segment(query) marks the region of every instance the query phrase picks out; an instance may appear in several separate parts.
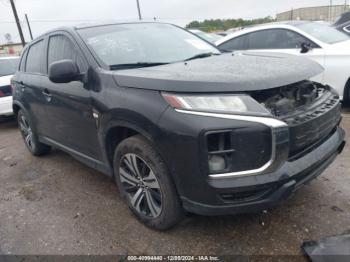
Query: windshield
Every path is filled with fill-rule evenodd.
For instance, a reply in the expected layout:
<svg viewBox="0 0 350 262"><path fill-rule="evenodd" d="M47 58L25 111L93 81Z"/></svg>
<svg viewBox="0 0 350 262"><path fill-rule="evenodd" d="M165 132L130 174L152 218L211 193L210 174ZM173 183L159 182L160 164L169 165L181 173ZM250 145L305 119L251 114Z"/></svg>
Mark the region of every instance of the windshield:
<svg viewBox="0 0 350 262"><path fill-rule="evenodd" d="M154 64L170 63L185 60L198 55L211 53L216 54L220 53L217 49L201 39L182 29L169 24L151 23L135 23L133 24L125 24L109 25L80 29L78 31L89 47L105 64L111 67L117 65L124 65L137 64L141 67L147 63L149 64L156 63Z"/></svg>
<svg viewBox="0 0 350 262"><path fill-rule="evenodd" d="M339 42L345 41L350 39L350 37L344 33L343 33L332 27L329 24L325 23L314 23L312 22L308 23L303 23L295 26L307 33L311 35L321 41L329 44L333 44Z"/></svg>
<svg viewBox="0 0 350 262"><path fill-rule="evenodd" d="M9 59L0 59L0 77L3 76L13 75L16 71L18 67L19 59L20 58L11 58Z"/></svg>

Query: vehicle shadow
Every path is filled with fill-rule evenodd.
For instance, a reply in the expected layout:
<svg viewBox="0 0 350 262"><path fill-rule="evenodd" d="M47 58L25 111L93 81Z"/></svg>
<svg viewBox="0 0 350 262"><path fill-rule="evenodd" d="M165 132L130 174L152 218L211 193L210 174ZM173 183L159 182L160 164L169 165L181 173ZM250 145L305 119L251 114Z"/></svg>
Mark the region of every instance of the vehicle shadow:
<svg viewBox="0 0 350 262"><path fill-rule="evenodd" d="M0 116L0 130L10 129L17 128L17 124L16 119L14 116Z"/></svg>

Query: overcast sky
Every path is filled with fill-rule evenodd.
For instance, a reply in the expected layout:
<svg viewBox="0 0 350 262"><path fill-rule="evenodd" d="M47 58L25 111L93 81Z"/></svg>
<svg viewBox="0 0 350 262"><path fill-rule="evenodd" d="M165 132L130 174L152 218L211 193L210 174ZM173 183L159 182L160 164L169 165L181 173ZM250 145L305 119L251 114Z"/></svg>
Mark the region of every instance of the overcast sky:
<svg viewBox="0 0 350 262"><path fill-rule="evenodd" d="M160 21L170 22L183 26L193 20L201 20L214 18L253 18L264 17L269 15L274 16L279 12L306 6L328 5L330 0L222 0L140 0L142 15L146 20L152 19L155 17ZM31 22L32 29L34 36L39 35L50 29L63 25L67 25L94 22L100 22L114 20L134 20L138 18L136 4L136 0L15 0L19 17L22 22L24 32L26 40L29 40L28 28L24 22L24 14L27 13ZM13 14L8 0L0 0L0 44L5 41L4 35L7 33L11 34L13 41L19 41L18 31L14 22ZM344 4L345 0L333 0L333 4Z"/></svg>

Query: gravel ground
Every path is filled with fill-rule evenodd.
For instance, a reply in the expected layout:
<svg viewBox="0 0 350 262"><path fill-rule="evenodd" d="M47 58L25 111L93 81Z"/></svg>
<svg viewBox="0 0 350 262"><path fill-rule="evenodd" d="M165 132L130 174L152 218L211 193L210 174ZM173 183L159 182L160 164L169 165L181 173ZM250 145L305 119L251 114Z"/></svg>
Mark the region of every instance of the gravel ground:
<svg viewBox="0 0 350 262"><path fill-rule="evenodd" d="M300 246L304 240L318 239L325 236L339 234L350 230L350 148L348 144L343 153L321 176L302 188L294 195L278 207L265 214L255 214L219 217L206 217L190 215L178 226L168 232L158 232L147 228L137 221L120 198L113 180L83 165L64 152L56 150L44 157L33 157L27 151L14 121L11 119L0 123L0 254L98 254L195 254L230 255L234 254L253 255L301 255ZM347 130L349 141L350 127L350 110L344 110L342 126Z"/></svg>

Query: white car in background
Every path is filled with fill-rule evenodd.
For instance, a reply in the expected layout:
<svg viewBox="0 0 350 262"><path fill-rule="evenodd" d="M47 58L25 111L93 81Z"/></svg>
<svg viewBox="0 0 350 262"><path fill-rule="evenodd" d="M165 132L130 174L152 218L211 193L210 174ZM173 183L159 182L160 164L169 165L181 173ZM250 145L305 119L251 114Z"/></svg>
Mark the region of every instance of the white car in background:
<svg viewBox="0 0 350 262"><path fill-rule="evenodd" d="M12 91L11 84L10 82L13 75L16 71L18 67L19 59L19 57L0 57L0 116L12 115L13 114L12 105Z"/></svg>
<svg viewBox="0 0 350 262"><path fill-rule="evenodd" d="M332 27L328 23L322 22L298 21L287 21L260 25L244 29L231 34L219 40L215 44L223 51L247 50L261 52L275 52L292 54L307 57L316 61L326 69L323 73L312 80L330 85L337 90L341 98L346 102L350 102L350 37Z"/></svg>

